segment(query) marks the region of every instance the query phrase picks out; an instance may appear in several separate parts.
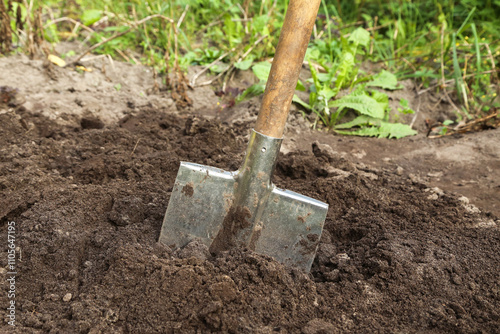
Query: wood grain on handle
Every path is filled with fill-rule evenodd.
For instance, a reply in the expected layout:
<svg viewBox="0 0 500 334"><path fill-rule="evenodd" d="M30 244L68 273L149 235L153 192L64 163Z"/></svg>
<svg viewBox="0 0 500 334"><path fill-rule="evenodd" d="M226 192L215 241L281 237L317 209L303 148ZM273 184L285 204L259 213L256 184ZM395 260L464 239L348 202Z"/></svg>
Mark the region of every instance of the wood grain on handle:
<svg viewBox="0 0 500 334"><path fill-rule="evenodd" d="M282 138L291 103L299 76L305 54L316 18L318 10L321 0L290 0L287 12L280 36L278 44L273 62L255 127L255 131L268 136L276 138Z"/></svg>

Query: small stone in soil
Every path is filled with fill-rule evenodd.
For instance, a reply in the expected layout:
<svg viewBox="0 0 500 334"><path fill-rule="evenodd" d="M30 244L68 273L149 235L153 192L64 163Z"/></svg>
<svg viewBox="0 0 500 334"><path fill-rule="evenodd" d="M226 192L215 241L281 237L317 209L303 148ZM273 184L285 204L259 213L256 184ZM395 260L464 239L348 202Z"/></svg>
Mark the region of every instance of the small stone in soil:
<svg viewBox="0 0 500 334"><path fill-rule="evenodd" d="M63 300L65 302L69 302L72 298L72 294L70 293L68 293L64 295Z"/></svg>

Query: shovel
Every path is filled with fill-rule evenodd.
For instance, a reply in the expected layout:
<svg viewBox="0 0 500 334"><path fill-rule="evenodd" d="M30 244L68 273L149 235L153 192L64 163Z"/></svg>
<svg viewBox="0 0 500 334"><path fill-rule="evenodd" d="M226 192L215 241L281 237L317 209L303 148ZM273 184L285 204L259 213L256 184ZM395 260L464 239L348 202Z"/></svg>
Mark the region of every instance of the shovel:
<svg viewBox="0 0 500 334"><path fill-rule="evenodd" d="M283 263L309 272L317 250L328 208L327 204L291 191L280 189L274 186L271 181L282 141L286 120L319 6L321 0L290 0L256 124L251 134L244 162L239 171L231 172L208 166L186 162L181 162L161 230L159 241L175 249L183 246L196 239L207 245L213 254L235 247L247 248L261 254L270 256Z"/></svg>

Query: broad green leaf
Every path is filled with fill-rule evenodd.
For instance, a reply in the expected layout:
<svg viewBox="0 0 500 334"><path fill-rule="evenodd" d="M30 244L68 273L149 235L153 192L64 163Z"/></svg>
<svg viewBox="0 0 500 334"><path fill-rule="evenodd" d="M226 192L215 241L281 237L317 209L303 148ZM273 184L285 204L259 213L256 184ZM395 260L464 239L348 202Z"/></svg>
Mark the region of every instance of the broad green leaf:
<svg viewBox="0 0 500 334"><path fill-rule="evenodd" d="M186 62L186 63L190 65L197 61L198 56L197 56L196 52L192 51L188 51L182 58L182 60Z"/></svg>
<svg viewBox="0 0 500 334"><path fill-rule="evenodd" d="M90 26L100 20L103 12L101 10L91 9L89 10L85 10L82 15L81 18L82 23L86 26Z"/></svg>
<svg viewBox="0 0 500 334"><path fill-rule="evenodd" d="M271 66L271 64L267 62L260 62L252 66L252 70L259 80L264 81L266 82L268 78L270 72Z"/></svg>
<svg viewBox="0 0 500 334"><path fill-rule="evenodd" d="M371 97L379 103L384 110L388 110L389 108L389 99L387 94L383 92L375 91L373 91L371 95Z"/></svg>
<svg viewBox="0 0 500 334"><path fill-rule="evenodd" d="M242 70L248 70L251 66L253 62L253 57L249 57L248 59L238 62L237 62L234 64L235 68Z"/></svg>
<svg viewBox="0 0 500 334"><path fill-rule="evenodd" d="M227 13L224 16L224 31L228 41L229 41L229 46L232 47L234 46L234 36L236 36L236 24L232 19L231 15Z"/></svg>
<svg viewBox="0 0 500 334"><path fill-rule="evenodd" d="M210 72L211 71L215 73L220 73L224 71L228 68L229 65L225 63L219 62L210 68Z"/></svg>
<svg viewBox="0 0 500 334"><path fill-rule="evenodd" d="M392 90L400 89L403 87L402 86L398 84L397 79L395 75L385 70L382 71L376 75L373 80L367 83L367 86L378 87L385 89Z"/></svg>
<svg viewBox="0 0 500 334"><path fill-rule="evenodd" d="M262 35L269 35L268 23L270 19L271 18L267 15L263 15L255 17L254 17L252 21L252 26L255 30L258 33Z"/></svg>
<svg viewBox="0 0 500 334"><path fill-rule="evenodd" d="M365 127L360 129L351 131L340 130L336 130L337 134L348 135L358 136L373 137L378 137L379 135L379 128L377 127Z"/></svg>
<svg viewBox="0 0 500 334"><path fill-rule="evenodd" d="M299 80L298 81L296 86L296 90L303 91L303 92L306 91L306 88L303 83Z"/></svg>
<svg viewBox="0 0 500 334"><path fill-rule="evenodd" d="M415 135L417 134L417 131L413 130L409 125L398 123L393 123L383 122L381 126L380 127L381 135L379 135L379 137L383 137L394 138L398 139L403 137Z"/></svg>
<svg viewBox="0 0 500 334"><path fill-rule="evenodd" d="M368 27L372 27L373 25L373 19L370 15L366 14L361 14L361 16L366 23L370 26Z"/></svg>
<svg viewBox="0 0 500 334"><path fill-rule="evenodd" d="M370 35L368 31L361 27L358 27L357 29L352 32L348 39L348 41L349 41L362 46L367 47L370 41Z"/></svg>
<svg viewBox="0 0 500 334"><path fill-rule="evenodd" d="M236 98L235 102L238 103L244 100L244 99L254 97L252 96L257 96L263 93L265 89L265 85L261 82L253 85L248 88L240 95Z"/></svg>
<svg viewBox="0 0 500 334"><path fill-rule="evenodd" d="M350 75L354 66L355 60L354 55L349 52L343 52L341 58L339 65L337 69L337 78L335 84L335 89L337 93L349 80Z"/></svg>
<svg viewBox="0 0 500 334"><path fill-rule="evenodd" d="M351 131L335 131L341 134L347 135L366 136L384 138L394 138L398 139L400 138L417 134L418 133L406 124L382 122L380 126L374 126L364 127L360 129Z"/></svg>
<svg viewBox="0 0 500 334"><path fill-rule="evenodd" d="M319 91L317 92L318 96L322 98L324 101L328 102L331 98L335 96L337 94L327 85L323 85L325 86L321 86Z"/></svg>
<svg viewBox="0 0 500 334"><path fill-rule="evenodd" d="M210 48L204 50L205 57L207 62L211 62L216 59L220 56L222 55L222 50L218 49L214 47L210 47Z"/></svg>
<svg viewBox="0 0 500 334"><path fill-rule="evenodd" d="M310 105L305 102L301 99L295 94L294 95L292 99L292 102L294 102L300 105L305 108L305 109L310 110L312 109Z"/></svg>
<svg viewBox="0 0 500 334"><path fill-rule="evenodd" d="M317 73L317 79L321 82L326 82L331 80L331 75L328 73Z"/></svg>
<svg viewBox="0 0 500 334"><path fill-rule="evenodd" d="M268 79L271 68L271 64L267 62L261 62L252 66L252 70L253 72L262 83L264 86ZM299 80L296 87L296 90L303 91L307 90L306 89L303 83Z"/></svg>
<svg viewBox="0 0 500 334"><path fill-rule="evenodd" d="M354 96L370 96L365 88L365 85L355 85L353 88L353 89L349 95Z"/></svg>
<svg viewBox="0 0 500 334"><path fill-rule="evenodd" d="M398 111L404 114L413 114L414 112L409 106L408 100L407 100L403 98L400 101L400 106L403 108L397 108Z"/></svg>
<svg viewBox="0 0 500 334"><path fill-rule="evenodd" d="M336 125L334 129L348 129L352 128L356 126L367 125L380 125L382 121L382 120L364 115L360 115L352 121Z"/></svg>
<svg viewBox="0 0 500 334"><path fill-rule="evenodd" d="M408 100L407 100L403 98L400 101L400 105L404 108L409 108L409 104Z"/></svg>
<svg viewBox="0 0 500 334"><path fill-rule="evenodd" d="M308 48L306 51L305 59L309 61L310 60L316 60L320 58L321 57L321 53L319 49L317 48Z"/></svg>
<svg viewBox="0 0 500 334"><path fill-rule="evenodd" d="M329 107L348 108L358 111L361 114L367 115L376 118L383 119L385 111L379 102L368 96L357 96L347 95L337 100L330 102Z"/></svg>
<svg viewBox="0 0 500 334"><path fill-rule="evenodd" d="M355 53L357 48L358 44L351 44L347 39L342 36L341 35L340 41L341 39L341 46L342 52L346 52Z"/></svg>

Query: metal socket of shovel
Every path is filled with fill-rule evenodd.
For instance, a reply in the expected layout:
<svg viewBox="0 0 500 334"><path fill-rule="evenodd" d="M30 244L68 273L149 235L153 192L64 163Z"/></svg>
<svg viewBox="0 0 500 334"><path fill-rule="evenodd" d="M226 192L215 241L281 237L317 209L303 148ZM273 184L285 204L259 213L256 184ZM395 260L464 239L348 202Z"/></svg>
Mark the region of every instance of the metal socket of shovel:
<svg viewBox="0 0 500 334"><path fill-rule="evenodd" d="M181 163L171 195L161 231L159 241L174 248L182 247L194 239L200 240L207 245L213 254L235 247L246 247L256 252L270 256L287 265L298 267L308 272L314 259L328 209L327 204L291 191L279 189L270 182L279 152L286 121L297 81L317 13L320 1L291 0L287 12L256 124L251 134L246 156L241 168L235 172L229 172L217 168L186 162Z"/></svg>

